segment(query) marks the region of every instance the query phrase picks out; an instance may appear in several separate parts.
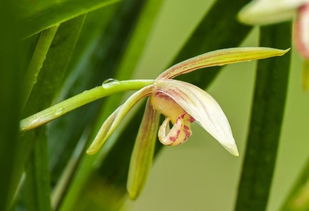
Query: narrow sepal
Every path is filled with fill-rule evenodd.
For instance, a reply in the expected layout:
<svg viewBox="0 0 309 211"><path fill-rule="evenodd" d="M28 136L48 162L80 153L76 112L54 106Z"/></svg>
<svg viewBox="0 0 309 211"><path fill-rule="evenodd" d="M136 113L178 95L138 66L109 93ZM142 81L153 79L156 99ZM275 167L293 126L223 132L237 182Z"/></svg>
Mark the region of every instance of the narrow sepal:
<svg viewBox="0 0 309 211"><path fill-rule="evenodd" d="M155 84L157 88L170 97L190 115L207 131L227 150L232 154L236 156L239 155L235 141L233 137L231 129L228 121L224 113L218 103L207 93L203 90L191 84L185 82L174 80L167 79L163 80L158 80Z"/></svg>
<svg viewBox="0 0 309 211"><path fill-rule="evenodd" d="M151 94L151 92L153 87L154 86L150 85L143 88L136 92L127 99L122 105L118 107L117 111L111 114L101 127L97 135L94 140L90 146L87 150L88 155L89 154L93 154L97 152L103 145L110 136L115 130L121 122L126 115L136 103L144 97Z"/></svg>
<svg viewBox="0 0 309 211"><path fill-rule="evenodd" d="M219 50L209 52L192 58L184 61L173 66L168 69L159 75L158 79L166 79L173 78L177 76L191 72L195 70L207 67L218 66L235 63L267 58L276 56L280 56L284 54L290 50L283 50L271 48L259 47L244 47L240 48L230 48Z"/></svg>
<svg viewBox="0 0 309 211"><path fill-rule="evenodd" d="M152 165L153 155L154 155L155 143L157 135L157 131L159 122L159 113L153 109L151 105L148 100L142 122L140 126L139 130L131 157L127 184L127 188L129 195L130 199L136 199L141 191L147 178L149 172Z"/></svg>
<svg viewBox="0 0 309 211"><path fill-rule="evenodd" d="M115 119L120 108L119 106L104 122L100 128L94 140L90 146L87 150L87 154L94 154L103 146L106 141L106 135Z"/></svg>

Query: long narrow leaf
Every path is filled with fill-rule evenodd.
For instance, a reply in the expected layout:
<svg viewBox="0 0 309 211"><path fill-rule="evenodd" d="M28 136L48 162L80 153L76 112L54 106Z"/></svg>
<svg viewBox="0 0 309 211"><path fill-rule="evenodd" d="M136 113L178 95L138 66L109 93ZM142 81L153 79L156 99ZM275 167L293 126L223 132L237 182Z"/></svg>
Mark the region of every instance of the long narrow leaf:
<svg viewBox="0 0 309 211"><path fill-rule="evenodd" d="M36 141L35 146L29 160L29 162L26 168L25 192L25 200L26 206L29 211L40 211L42 210L47 211L51 210L50 193L50 183L48 156L47 145L46 126L36 131L35 137Z"/></svg>
<svg viewBox="0 0 309 211"><path fill-rule="evenodd" d="M80 0L67 0L65 1L57 2L47 7L33 13L30 11L26 11L24 15L24 21L26 26L22 36L29 36L39 32L43 30L64 22L94 10L117 2L120 0L86 0L88 1Z"/></svg>
<svg viewBox="0 0 309 211"><path fill-rule="evenodd" d="M18 161L19 155L18 153L22 146L19 144L18 135L18 124L21 107L21 89L22 79L21 74L24 67L15 61L22 61L23 52L19 47L21 43L17 38L20 26L17 21L17 16L19 11L16 10L17 6L17 1L5 1L1 3L0 24L1 26L0 41L0 112L1 116L0 121L0 200L0 210L7 211L10 205L18 182L15 176L15 172L18 167Z"/></svg>
<svg viewBox="0 0 309 211"><path fill-rule="evenodd" d="M28 67L27 70L25 77L24 98L23 102L24 106L26 104L31 93L32 89L34 85L37 81L37 78L45 60L47 54L58 28L58 25L55 26L45 30L41 33L34 52Z"/></svg>
<svg viewBox="0 0 309 211"><path fill-rule="evenodd" d="M243 165L241 178L238 190L238 195L235 210L237 211L252 210L261 211L266 210L269 195L275 166L277 152L284 113L285 103L287 93L290 64L290 54L269 60L259 61L258 63L252 111L251 112L251 119L247 143L245 158ZM291 35L291 30L290 23L283 24L266 27L261 28L260 45L265 46L286 48L291 45L290 39Z"/></svg>
<svg viewBox="0 0 309 211"><path fill-rule="evenodd" d="M41 71L38 77L38 80L34 87L24 111L24 116L34 113L50 105L57 94L59 89L63 82L63 78L71 55L79 35L80 30L83 24L84 16L82 16L65 23L60 26L47 55ZM44 172L44 170L46 163L39 160L46 160L47 154L42 154L35 152L46 140L44 135L45 131L44 128L41 132L33 131L23 134L20 144L23 148L20 152L20 165L16 175L20 178L26 163L35 144L39 144L39 146L35 147L34 155L41 155L43 158L35 158L32 165L36 166ZM34 172L34 174L28 174L28 179L38 183L31 188L37 193L33 195L39 198L33 201L40 203L33 206L39 209L42 207L48 207L45 205L40 205L41 197L40 193L46 194L46 189L43 191L41 185L46 178L42 177L36 178L29 178L32 176L36 177L38 172ZM36 136L36 132L42 135ZM39 188L36 191L35 188ZM45 153L47 153L46 149Z"/></svg>

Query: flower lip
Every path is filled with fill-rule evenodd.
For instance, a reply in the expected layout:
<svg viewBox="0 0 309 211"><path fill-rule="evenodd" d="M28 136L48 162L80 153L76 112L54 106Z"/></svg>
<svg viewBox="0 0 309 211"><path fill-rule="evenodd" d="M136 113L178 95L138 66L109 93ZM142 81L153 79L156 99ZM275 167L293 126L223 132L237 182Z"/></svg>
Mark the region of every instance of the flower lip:
<svg viewBox="0 0 309 211"><path fill-rule="evenodd" d="M233 137L231 129L227 119L221 108L217 102L208 94L203 90L191 84L185 82L169 79L160 79L155 82L156 88L173 99L177 104L183 108L183 110L191 116L223 146L226 149L232 154L236 156L239 155L235 141Z"/></svg>

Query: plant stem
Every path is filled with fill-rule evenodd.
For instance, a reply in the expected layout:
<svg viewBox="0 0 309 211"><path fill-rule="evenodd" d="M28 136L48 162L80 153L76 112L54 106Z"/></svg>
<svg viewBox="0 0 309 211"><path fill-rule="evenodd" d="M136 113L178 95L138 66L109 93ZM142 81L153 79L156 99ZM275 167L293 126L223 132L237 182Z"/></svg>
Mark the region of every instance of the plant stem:
<svg viewBox="0 0 309 211"><path fill-rule="evenodd" d="M41 32L39 39L37 43L36 47L25 75L25 87L23 103L25 105L27 102L31 93L32 89L34 85L37 81L38 76L45 60L50 47L53 40L58 29L58 25L53 27L52 27Z"/></svg>
<svg viewBox="0 0 309 211"><path fill-rule="evenodd" d="M20 127L22 131L26 131L37 127L42 125L63 115L77 108L94 101L103 97L111 95L122 91L133 90L139 89L148 85L152 84L155 80L128 80L124 81L115 81L108 83L104 84L104 83L100 86L94 88L83 92L75 96L61 102L42 111L28 117L22 120L21 119Z"/></svg>

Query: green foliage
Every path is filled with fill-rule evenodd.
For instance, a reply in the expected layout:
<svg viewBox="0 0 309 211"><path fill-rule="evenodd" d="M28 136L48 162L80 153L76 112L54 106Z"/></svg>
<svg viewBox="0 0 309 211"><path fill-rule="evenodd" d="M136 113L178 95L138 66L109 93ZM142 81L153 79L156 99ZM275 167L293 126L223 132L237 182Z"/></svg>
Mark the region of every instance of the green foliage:
<svg viewBox="0 0 309 211"><path fill-rule="evenodd" d="M69 20L81 15L83 15L94 10L114 3L120 0L97 0L81 1L66 0L64 1L54 1L54 3L47 2L45 7L45 5L40 7L40 9L34 11L30 9L29 5L25 6L27 8L23 10L24 13L22 14L25 26L25 30L22 35L25 36L30 36L43 30L52 27Z"/></svg>
<svg viewBox="0 0 309 211"><path fill-rule="evenodd" d="M10 205L12 198L16 191L16 187L14 184L17 179L15 175L18 161L18 152L22 146L19 145L18 132L18 123L21 110L21 89L22 79L21 74L25 66L24 63L24 54L23 49L19 47L16 43L19 43L17 36L20 30L20 25L18 24L17 17L18 10L16 8L16 1L6 1L1 3L0 23L2 29L0 35L0 110L1 114L0 123L0 185L0 210L7 210ZM15 62L20 60L20 63Z"/></svg>
<svg viewBox="0 0 309 211"><path fill-rule="evenodd" d="M254 97L252 107L251 119L246 149L246 156L243 164L243 168L238 191L238 196L235 210L239 211L246 210L266 210L268 200L275 166L277 151L279 143L286 99L288 87L288 83L290 68L290 54L285 57L262 61L258 62ZM270 26L261 28L260 45L265 46L283 48L288 48L290 45L290 36L291 30L290 23L285 23L274 26ZM279 36L283 34L288 36Z"/></svg>

